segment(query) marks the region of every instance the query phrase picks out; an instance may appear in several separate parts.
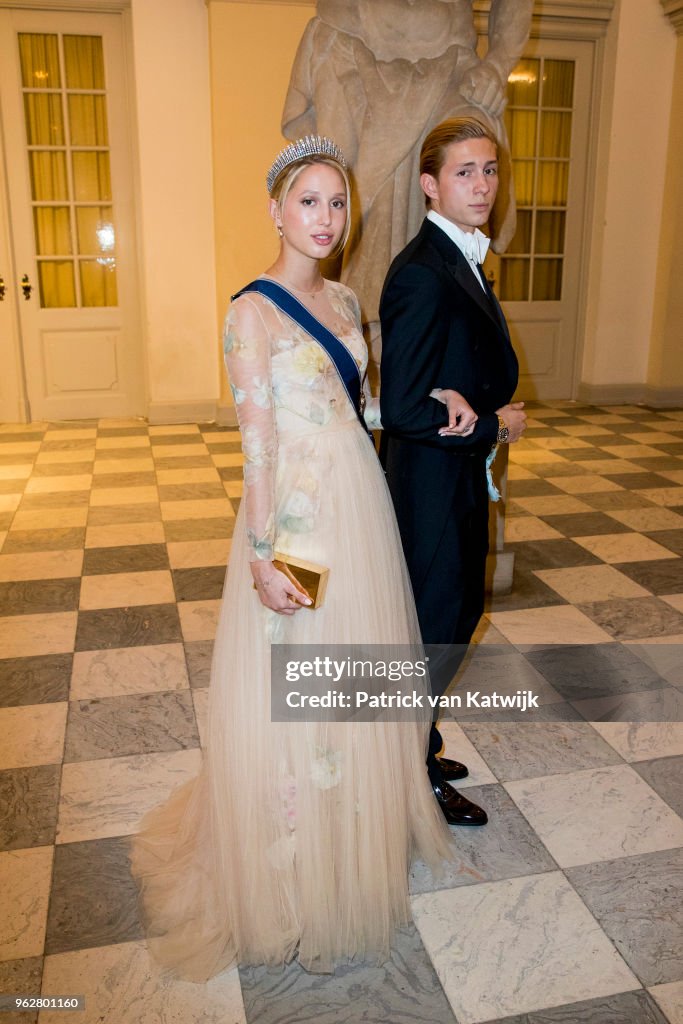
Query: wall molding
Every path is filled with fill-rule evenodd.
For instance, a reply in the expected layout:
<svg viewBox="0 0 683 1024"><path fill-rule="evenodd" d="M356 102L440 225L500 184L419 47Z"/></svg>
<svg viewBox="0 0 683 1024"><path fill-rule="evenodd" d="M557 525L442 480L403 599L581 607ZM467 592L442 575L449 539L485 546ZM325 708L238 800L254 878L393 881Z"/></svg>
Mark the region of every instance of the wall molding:
<svg viewBox="0 0 683 1024"><path fill-rule="evenodd" d="M130 8L132 0L0 0L0 9L13 9L44 10L66 12L75 12L120 13Z"/></svg>
<svg viewBox="0 0 683 1024"><path fill-rule="evenodd" d="M540 38L597 39L605 34L616 5L616 0L534 0L530 38ZM486 34L490 0L474 0L475 18L478 34Z"/></svg>
<svg viewBox="0 0 683 1024"><path fill-rule="evenodd" d="M662 6L665 14L669 19L674 27L678 35L683 34L683 0L661 0Z"/></svg>

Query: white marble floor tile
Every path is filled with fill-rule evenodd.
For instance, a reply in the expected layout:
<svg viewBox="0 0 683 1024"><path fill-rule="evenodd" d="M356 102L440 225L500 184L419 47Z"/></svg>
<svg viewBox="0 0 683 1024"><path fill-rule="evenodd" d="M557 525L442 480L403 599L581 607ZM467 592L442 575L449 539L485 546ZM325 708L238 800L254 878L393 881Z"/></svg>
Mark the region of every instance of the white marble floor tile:
<svg viewBox="0 0 683 1024"><path fill-rule="evenodd" d="M86 610L170 603L175 603L175 594L172 577L169 570L151 570L149 571L122 573L110 573L83 577L80 596L80 610Z"/></svg>
<svg viewBox="0 0 683 1024"><path fill-rule="evenodd" d="M591 459L582 461L582 468L584 472L609 475L643 473L643 468L635 463L623 459L609 458L603 459Z"/></svg>
<svg viewBox="0 0 683 1024"><path fill-rule="evenodd" d="M3 442L0 448L1 455L29 455L38 451L41 445L41 440L36 441L27 441Z"/></svg>
<svg viewBox="0 0 683 1024"><path fill-rule="evenodd" d="M214 463L217 467L241 467L244 462L244 458L241 452L231 453L212 452L211 456Z"/></svg>
<svg viewBox="0 0 683 1024"><path fill-rule="evenodd" d="M667 479L678 485L683 485L683 468L678 470L673 470L659 471L661 476L663 476Z"/></svg>
<svg viewBox="0 0 683 1024"><path fill-rule="evenodd" d="M471 786L483 785L497 782L496 777L480 754L456 722L446 719L441 719L438 726L444 741L444 756L457 760L466 765L469 770L469 775L464 779L457 781L457 790Z"/></svg>
<svg viewBox="0 0 683 1024"><path fill-rule="evenodd" d="M137 831L145 814L166 800L175 788L196 777L201 765L201 752L196 748L188 750L131 756L87 762L68 763L63 766L56 842L63 843L132 834Z"/></svg>
<svg viewBox="0 0 683 1024"><path fill-rule="evenodd" d="M564 426L561 422L557 422L556 429L565 434L576 437L587 436L609 436L612 432L604 426L595 425L594 422L589 422Z"/></svg>
<svg viewBox="0 0 683 1024"><path fill-rule="evenodd" d="M14 512L21 502L22 495L19 491L18 493L12 493L0 494L0 512Z"/></svg>
<svg viewBox="0 0 683 1024"><path fill-rule="evenodd" d="M660 507L644 507L646 508L622 509L615 509L605 510L605 514L627 526L634 531L650 531L667 530L683 528L683 517L668 508Z"/></svg>
<svg viewBox="0 0 683 1024"><path fill-rule="evenodd" d="M0 766L2 770L46 764L57 764L62 761L68 704L64 702L51 703L14 707L0 708L0 734L2 741L0 748Z"/></svg>
<svg viewBox="0 0 683 1024"><path fill-rule="evenodd" d="M534 444L540 448L555 451L560 451L564 449L588 448L592 447L589 443L576 437L560 436L551 436L549 437L537 437L532 439Z"/></svg>
<svg viewBox="0 0 683 1024"><path fill-rule="evenodd" d="M200 746L205 749L208 737L208 724L207 720L208 714L208 707L209 689L208 688L196 688L192 690L192 696L200 739Z"/></svg>
<svg viewBox="0 0 683 1024"><path fill-rule="evenodd" d="M574 537L575 542L579 544L607 563L620 563L649 560L668 559L672 557L672 552L650 538L634 532L635 533L621 533Z"/></svg>
<svg viewBox="0 0 683 1024"><path fill-rule="evenodd" d="M44 442L54 441L94 438L97 438L97 427L91 427L74 428L60 429L48 429L44 436Z"/></svg>
<svg viewBox="0 0 683 1024"><path fill-rule="evenodd" d="M170 565L173 569L223 565L227 566L231 545L231 538L223 538L216 540L188 541L184 542L168 542L167 547Z"/></svg>
<svg viewBox="0 0 683 1024"><path fill-rule="evenodd" d="M655 670L660 677L670 683L679 687L683 686L683 638L671 638L663 637L658 639L669 643L633 642L629 643L629 651L635 654Z"/></svg>
<svg viewBox="0 0 683 1024"><path fill-rule="evenodd" d="M544 583L571 603L576 603L607 600L613 598L645 597L650 596L650 592L610 565L597 565L543 570L535 570L534 574Z"/></svg>
<svg viewBox="0 0 683 1024"><path fill-rule="evenodd" d="M207 448L199 436L197 443L187 444L167 444L153 443L152 448L153 453L156 459L160 459L172 457L206 456L208 452Z"/></svg>
<svg viewBox="0 0 683 1024"><path fill-rule="evenodd" d="M42 955L44 943L54 850L52 846L45 846L0 853L0 961L11 960Z"/></svg>
<svg viewBox="0 0 683 1024"><path fill-rule="evenodd" d="M570 494L579 494L623 490L618 484L597 474L583 474L578 476L548 477L547 482Z"/></svg>
<svg viewBox="0 0 683 1024"><path fill-rule="evenodd" d="M79 448L74 450L60 450L40 452L36 458L36 465L41 466L54 463L82 463L91 462L95 457L95 449L93 444L92 448L83 449Z"/></svg>
<svg viewBox="0 0 683 1024"><path fill-rule="evenodd" d="M203 601L183 602L178 605L178 609L183 637L185 642L205 640L211 640L215 637L221 601L217 599Z"/></svg>
<svg viewBox="0 0 683 1024"><path fill-rule="evenodd" d="M244 483L242 479L238 480L224 482L224 487L226 494L229 498L241 498L243 493Z"/></svg>
<svg viewBox="0 0 683 1024"><path fill-rule="evenodd" d="M503 635L492 623L485 613L481 618L474 632L471 642L473 644L486 644L503 645L507 643L506 639Z"/></svg>
<svg viewBox="0 0 683 1024"><path fill-rule="evenodd" d="M66 578L80 576L83 563L83 551L75 549L60 551L54 551L20 554L6 554L0 556L0 582Z"/></svg>
<svg viewBox="0 0 683 1024"><path fill-rule="evenodd" d="M227 499L209 499L160 501L161 515L163 521L186 520L200 518L233 517L234 513L230 503Z"/></svg>
<svg viewBox="0 0 683 1024"><path fill-rule="evenodd" d="M663 984L652 987L648 990L667 1017L670 1024L683 1024L683 981Z"/></svg>
<svg viewBox="0 0 683 1024"><path fill-rule="evenodd" d="M631 433L623 433L624 436L638 443L653 445L658 444L676 443L681 439L676 435L660 431L642 431Z"/></svg>
<svg viewBox="0 0 683 1024"><path fill-rule="evenodd" d="M26 494L40 494L88 490L92 485L92 474L73 475L44 477L37 477L28 481L26 488Z"/></svg>
<svg viewBox="0 0 683 1024"><path fill-rule="evenodd" d="M68 612L14 616L0 618L0 649L4 658L28 657L34 655L73 652L78 612Z"/></svg>
<svg viewBox="0 0 683 1024"><path fill-rule="evenodd" d="M683 722L593 722L592 725L609 745L613 747L626 761L633 762L662 757L683 755Z"/></svg>
<svg viewBox="0 0 683 1024"><path fill-rule="evenodd" d="M665 457L665 453L651 446L634 444L626 445L618 443L614 445L602 445L601 449L618 458L631 459Z"/></svg>
<svg viewBox="0 0 683 1024"><path fill-rule="evenodd" d="M130 545L164 543L165 539L163 524L160 522L115 524L107 526L88 526L86 533L85 548L126 546Z"/></svg>
<svg viewBox="0 0 683 1024"><path fill-rule="evenodd" d="M518 464L510 462L508 468L508 480L520 480L539 479L538 475Z"/></svg>
<svg viewBox="0 0 683 1024"><path fill-rule="evenodd" d="M528 514L506 518L505 525L505 540L509 543L521 541L531 541L563 538L563 534L547 524L537 517Z"/></svg>
<svg viewBox="0 0 683 1024"><path fill-rule="evenodd" d="M217 470L211 467L204 468L194 468L159 470L157 472L157 480L160 485L183 484L221 481Z"/></svg>
<svg viewBox="0 0 683 1024"><path fill-rule="evenodd" d="M74 657L70 694L72 700L112 697L140 693L173 691L188 688L189 684L183 645L177 643L95 651L77 652Z"/></svg>
<svg viewBox="0 0 683 1024"><path fill-rule="evenodd" d="M683 820L627 765L616 765L532 779L506 782L505 787L561 868L683 846Z"/></svg>
<svg viewBox="0 0 683 1024"><path fill-rule="evenodd" d="M683 487L671 487L665 488L644 489L639 492L643 497L659 506L679 506L683 505Z"/></svg>
<svg viewBox="0 0 683 1024"><path fill-rule="evenodd" d="M118 505L132 505L154 503L158 501L158 492L156 486L136 486L105 488L99 488L91 492L90 499L91 507L113 506Z"/></svg>
<svg viewBox="0 0 683 1024"><path fill-rule="evenodd" d="M588 644L614 642L612 637L576 608L568 605L560 605L541 608L524 609L502 612L488 612L488 618L507 640L516 645L572 644L573 643Z"/></svg>
<svg viewBox="0 0 683 1024"><path fill-rule="evenodd" d="M683 594L661 595L661 599L677 610L683 612Z"/></svg>
<svg viewBox="0 0 683 1024"><path fill-rule="evenodd" d="M11 530L32 530L62 528L79 527L87 525L88 507L78 508L45 509L25 511L19 511L14 515L11 526Z"/></svg>
<svg viewBox="0 0 683 1024"><path fill-rule="evenodd" d="M515 502L531 514L541 516L560 514L571 514L595 511L592 507L579 499L570 495L546 495L515 498Z"/></svg>
<svg viewBox="0 0 683 1024"><path fill-rule="evenodd" d="M161 973L150 957L144 942L130 942L54 955L46 957L43 978L43 992L77 992L85 996L85 1011L70 1015L60 1011L41 1011L38 1024L64 1024L64 1016L77 1018L78 1024L245 1024L246 1020L237 969L225 971L205 984L199 985L178 980Z"/></svg>
<svg viewBox="0 0 683 1024"><path fill-rule="evenodd" d="M415 896L411 901L415 921L459 1024L473 1024L540 1009L635 989L641 986L564 876L558 872L549 873L469 886Z"/></svg>
<svg viewBox="0 0 683 1024"><path fill-rule="evenodd" d="M0 550L1 550L5 540L7 536L7 531L0 531Z"/></svg>
<svg viewBox="0 0 683 1024"><path fill-rule="evenodd" d="M31 475L33 467L31 462L22 464L0 465L0 480L21 480L28 479Z"/></svg>

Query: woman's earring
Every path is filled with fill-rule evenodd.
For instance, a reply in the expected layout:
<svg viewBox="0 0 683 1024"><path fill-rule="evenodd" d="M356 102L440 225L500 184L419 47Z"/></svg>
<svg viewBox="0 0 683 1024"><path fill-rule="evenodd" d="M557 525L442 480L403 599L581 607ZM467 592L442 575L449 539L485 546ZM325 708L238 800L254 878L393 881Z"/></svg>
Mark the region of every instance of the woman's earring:
<svg viewBox="0 0 683 1024"><path fill-rule="evenodd" d="M283 230L281 226L279 225L277 225L277 231L280 238L283 238Z"/></svg>

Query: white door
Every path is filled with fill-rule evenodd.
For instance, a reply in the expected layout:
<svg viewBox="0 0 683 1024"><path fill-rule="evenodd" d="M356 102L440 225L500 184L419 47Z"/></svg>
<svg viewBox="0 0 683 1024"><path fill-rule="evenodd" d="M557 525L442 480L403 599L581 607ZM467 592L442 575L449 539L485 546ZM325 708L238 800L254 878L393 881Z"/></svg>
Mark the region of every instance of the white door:
<svg viewBox="0 0 683 1024"><path fill-rule="evenodd" d="M520 383L517 396L526 399L573 398L575 394L579 347L580 309L586 284L584 262L586 210L593 43L556 40L531 40L523 58L509 77L506 121L513 166L517 207L517 231L506 253L500 258L491 253L486 260L486 270L504 307L520 362Z"/></svg>
<svg viewBox="0 0 683 1024"><path fill-rule="evenodd" d="M5 286L14 299L28 405L31 419L61 419L127 416L144 413L145 388L139 339L133 216L133 193L122 18L113 14L69 13L0 9L0 92L13 266L12 278L5 274Z"/></svg>

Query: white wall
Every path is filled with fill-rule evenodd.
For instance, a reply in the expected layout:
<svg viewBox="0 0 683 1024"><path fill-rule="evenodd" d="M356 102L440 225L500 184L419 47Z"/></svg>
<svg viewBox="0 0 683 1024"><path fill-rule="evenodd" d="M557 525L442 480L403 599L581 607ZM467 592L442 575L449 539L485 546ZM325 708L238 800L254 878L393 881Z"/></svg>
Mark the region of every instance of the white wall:
<svg viewBox="0 0 683 1024"><path fill-rule="evenodd" d="M203 0L132 0L132 25L137 115L144 338L148 361L149 417L154 422L213 417L219 389L217 343L213 193L211 158L211 110L207 11Z"/></svg>
<svg viewBox="0 0 683 1024"><path fill-rule="evenodd" d="M606 63L606 103L601 127L602 135L595 188L600 199L596 202L582 375L583 397L600 398L600 387L643 386L647 379L663 206L676 46L676 36L659 3L648 0L622 0L611 27L611 52ZM609 78L612 61L614 66L613 91L609 96Z"/></svg>

